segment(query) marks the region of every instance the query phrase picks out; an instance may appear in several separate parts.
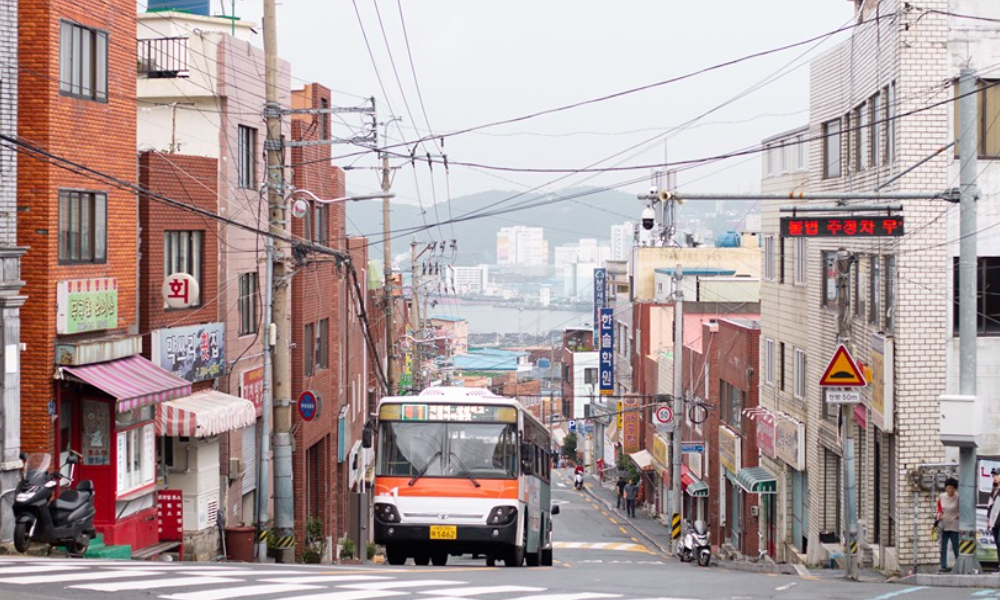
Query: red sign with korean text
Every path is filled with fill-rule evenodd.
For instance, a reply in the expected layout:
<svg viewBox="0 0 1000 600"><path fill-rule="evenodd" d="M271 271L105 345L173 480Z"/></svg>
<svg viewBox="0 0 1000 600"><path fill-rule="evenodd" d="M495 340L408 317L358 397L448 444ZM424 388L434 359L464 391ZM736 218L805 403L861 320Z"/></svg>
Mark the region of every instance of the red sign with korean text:
<svg viewBox="0 0 1000 600"><path fill-rule="evenodd" d="M183 541L183 495L181 490L171 489L162 489L157 492L157 513L159 541Z"/></svg>
<svg viewBox="0 0 1000 600"><path fill-rule="evenodd" d="M240 388L240 396L243 398L252 402L255 408L258 417L262 416L263 406L263 398L264 370L262 366L257 368L246 370L241 373Z"/></svg>
<svg viewBox="0 0 1000 600"><path fill-rule="evenodd" d="M881 216L875 217L868 216L864 217L781 217L781 234L786 237L825 238L858 238L881 237L902 237L904 233L904 218L900 216Z"/></svg>

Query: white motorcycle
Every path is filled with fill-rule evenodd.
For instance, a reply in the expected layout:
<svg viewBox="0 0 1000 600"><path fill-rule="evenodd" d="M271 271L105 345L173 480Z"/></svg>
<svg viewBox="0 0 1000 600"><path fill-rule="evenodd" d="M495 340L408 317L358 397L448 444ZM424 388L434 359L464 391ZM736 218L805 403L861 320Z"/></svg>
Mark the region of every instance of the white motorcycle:
<svg viewBox="0 0 1000 600"><path fill-rule="evenodd" d="M696 559L699 565L703 567L709 567L711 560L711 548L707 524L701 520L697 520L692 526L691 522L687 521L686 533L682 537L677 546L677 554L679 559L683 562L690 562Z"/></svg>
<svg viewBox="0 0 1000 600"><path fill-rule="evenodd" d="M576 490L583 490L584 482L584 478L582 473L576 473L574 479L574 486Z"/></svg>

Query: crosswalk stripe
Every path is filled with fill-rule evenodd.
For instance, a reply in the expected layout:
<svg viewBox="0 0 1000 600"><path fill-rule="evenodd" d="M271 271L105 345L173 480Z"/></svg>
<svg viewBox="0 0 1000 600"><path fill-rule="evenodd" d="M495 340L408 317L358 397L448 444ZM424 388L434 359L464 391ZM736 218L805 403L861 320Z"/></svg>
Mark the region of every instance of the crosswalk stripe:
<svg viewBox="0 0 1000 600"><path fill-rule="evenodd" d="M278 600L366 600L393 597L406 595L406 592L394 591L350 591L330 592L301 596L286 597Z"/></svg>
<svg viewBox="0 0 1000 600"><path fill-rule="evenodd" d="M416 580L414 581L395 581L383 582L363 583L340 586L339 587L362 590L385 590L401 588L426 587L440 585L460 585L468 582L464 582L445 580Z"/></svg>
<svg viewBox="0 0 1000 600"><path fill-rule="evenodd" d="M209 590L160 596L162 598L169 600L224 600L234 598L241 598L262 595L312 590L321 587L313 585L287 584L271 584L267 585L256 585Z"/></svg>
<svg viewBox="0 0 1000 600"><path fill-rule="evenodd" d="M0 583L5 583L23 585L50 583L85 581L92 581L121 578L162 575L164 572L152 571L126 571L105 571L85 573L52 574L44 575L0 578Z"/></svg>
<svg viewBox="0 0 1000 600"><path fill-rule="evenodd" d="M510 600L590 600L600 598L621 598L622 594L609 594L588 592L583 593L567 594L554 594L526 596Z"/></svg>
<svg viewBox="0 0 1000 600"><path fill-rule="evenodd" d="M78 563L75 565L49 565L27 566L25 565L0 567L0 576L7 574L21 574L44 573L63 571L83 570L85 567Z"/></svg>
<svg viewBox="0 0 1000 600"><path fill-rule="evenodd" d="M257 576L263 575L274 576L293 576L302 572L285 569L283 570L259 570L230 568L210 572L211 575L220 577L252 575ZM177 572L186 575L196 576L203 573L203 571L188 568L184 570L180 570Z"/></svg>
<svg viewBox="0 0 1000 600"><path fill-rule="evenodd" d="M423 594L434 594L450 598L472 596L482 594L510 593L515 592L534 592L545 591L546 588L510 585L502 586L483 586L459 588L450 588L442 590L420 592Z"/></svg>
<svg viewBox="0 0 1000 600"><path fill-rule="evenodd" d="M108 592L179 587L190 587L198 585L206 585L241 582L242 580L231 578L206 576L189 577L146 580L102 583L69 586L69 588Z"/></svg>
<svg viewBox="0 0 1000 600"><path fill-rule="evenodd" d="M380 576L358 575L303 575L295 576L260 579L259 581L267 583L330 583L360 581L371 581L391 579L390 577Z"/></svg>

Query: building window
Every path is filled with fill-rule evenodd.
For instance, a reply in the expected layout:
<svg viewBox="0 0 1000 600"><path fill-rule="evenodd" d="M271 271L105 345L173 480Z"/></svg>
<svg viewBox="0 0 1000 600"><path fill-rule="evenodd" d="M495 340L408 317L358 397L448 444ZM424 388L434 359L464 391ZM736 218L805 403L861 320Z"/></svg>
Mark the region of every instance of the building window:
<svg viewBox="0 0 1000 600"><path fill-rule="evenodd" d="M807 241L803 238L796 238L794 242L794 255L793 276L795 285L806 285L807 260Z"/></svg>
<svg viewBox="0 0 1000 600"><path fill-rule="evenodd" d="M258 314L259 296L258 275L256 271L240 275L239 282L238 314L239 318L239 336L258 332Z"/></svg>
<svg viewBox="0 0 1000 600"><path fill-rule="evenodd" d="M313 376L314 370L316 351L315 327L313 323L309 323L304 326L303 343L304 341L304 376Z"/></svg>
<svg viewBox="0 0 1000 600"><path fill-rule="evenodd" d="M777 240L778 246L778 282L784 284L786 279L785 260L785 237L781 236Z"/></svg>
<svg viewBox="0 0 1000 600"><path fill-rule="evenodd" d="M102 263L106 261L107 195L102 193L80 191L60 190L59 195L59 245L58 256L60 264L79 263Z"/></svg>
<svg viewBox="0 0 1000 600"><path fill-rule="evenodd" d="M328 205L322 204L317 204L315 208L315 220L313 226L312 239L315 243L327 246L329 241L329 209Z"/></svg>
<svg viewBox="0 0 1000 600"><path fill-rule="evenodd" d="M892 82L886 89L886 120L885 151L884 155L886 164L890 164L895 162L895 143L896 121L897 110L896 83Z"/></svg>
<svg viewBox="0 0 1000 600"><path fill-rule="evenodd" d="M786 360L785 343L780 341L778 346L779 358L779 387L780 391L785 391L786 387Z"/></svg>
<svg viewBox="0 0 1000 600"><path fill-rule="evenodd" d="M1000 335L1000 257L991 257L979 256L976 271L977 288L976 305L976 329L977 335ZM954 275L954 317L953 321L954 335L959 335L960 291L959 262L957 256L953 261Z"/></svg>
<svg viewBox="0 0 1000 600"><path fill-rule="evenodd" d="M793 353L794 359L793 365L794 373L794 380L793 396L798 399L802 399L805 397L806 381L806 354L802 349L795 348Z"/></svg>
<svg viewBox="0 0 1000 600"><path fill-rule="evenodd" d="M598 368L584 368L584 384L598 384Z"/></svg>
<svg viewBox="0 0 1000 600"><path fill-rule="evenodd" d="M60 94L104 102L107 101L108 64L108 36L106 32L89 28L67 21L60 21Z"/></svg>
<svg viewBox="0 0 1000 600"><path fill-rule="evenodd" d="M806 143L804 135L801 134L795 137L795 144L797 160L796 165L796 170L802 170L806 169Z"/></svg>
<svg viewBox="0 0 1000 600"><path fill-rule="evenodd" d="M773 339L765 339L765 383L769 385L774 385L775 349L775 344Z"/></svg>
<svg viewBox="0 0 1000 600"><path fill-rule="evenodd" d="M723 423L728 425L736 431L741 431L742 413L745 393L737 387L723 380L721 382L721 416Z"/></svg>
<svg viewBox="0 0 1000 600"><path fill-rule="evenodd" d="M318 324L316 344L316 358L315 363L317 371L328 368L329 350L329 319L321 319Z"/></svg>
<svg viewBox="0 0 1000 600"><path fill-rule="evenodd" d="M765 236L764 241L764 280L774 280L775 276L775 243L774 236Z"/></svg>
<svg viewBox="0 0 1000 600"><path fill-rule="evenodd" d="M869 101L869 123L870 131L869 135L870 143L870 166L877 166L882 164L881 148L880 141L880 132L882 128L882 123L880 122L882 115L882 94L876 93Z"/></svg>
<svg viewBox="0 0 1000 600"><path fill-rule="evenodd" d="M238 187L246 189L253 189L257 186L256 163L257 129L239 124L238 129L237 165L238 173Z"/></svg>
<svg viewBox="0 0 1000 600"><path fill-rule="evenodd" d="M865 170L869 165L870 144L869 137L869 118L867 102L856 107L853 112L853 125L858 129L854 132L855 152L855 170L860 171Z"/></svg>
<svg viewBox="0 0 1000 600"><path fill-rule="evenodd" d="M884 296L885 308L885 331L890 334L894 332L894 318L896 295L896 281L897 277L896 266L896 257L888 254L885 258L885 292Z"/></svg>
<svg viewBox="0 0 1000 600"><path fill-rule="evenodd" d="M841 176L841 123L840 119L834 119L823 124L822 129L824 144L824 169L823 174L824 178L835 178Z"/></svg>
<svg viewBox="0 0 1000 600"><path fill-rule="evenodd" d="M173 274L184 273L191 275L198 284L199 288L192 296L192 306L200 306L200 294L202 263L202 251L203 231L165 231L164 236L164 277L168 277Z"/></svg>
<svg viewBox="0 0 1000 600"><path fill-rule="evenodd" d="M870 256L869 261L869 323L878 326L880 322L879 317L881 280L880 261L878 256Z"/></svg>
<svg viewBox="0 0 1000 600"><path fill-rule="evenodd" d="M769 144L765 146L766 174L770 176L775 174L776 170L776 166L775 147Z"/></svg>
<svg viewBox="0 0 1000 600"><path fill-rule="evenodd" d="M831 251L827 251L822 253L823 259L823 292L822 305L827 307L836 308L838 297L838 272L836 252Z"/></svg>
<svg viewBox="0 0 1000 600"><path fill-rule="evenodd" d="M117 440L117 495L121 496L131 491L155 484L155 426L152 422L138 427L116 432Z"/></svg>

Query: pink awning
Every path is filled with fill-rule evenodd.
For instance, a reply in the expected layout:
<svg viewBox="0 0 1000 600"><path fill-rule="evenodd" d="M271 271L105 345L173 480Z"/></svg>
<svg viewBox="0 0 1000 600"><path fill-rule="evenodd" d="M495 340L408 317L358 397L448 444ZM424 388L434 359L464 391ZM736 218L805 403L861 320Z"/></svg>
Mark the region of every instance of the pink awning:
<svg viewBox="0 0 1000 600"><path fill-rule="evenodd" d="M213 390L196 393L187 397L163 403L157 406L156 427L156 435L170 437L209 437L253 425L256 421L256 409L251 401Z"/></svg>
<svg viewBox="0 0 1000 600"><path fill-rule="evenodd" d="M103 391L117 400L117 411L122 412L186 396L192 392L190 383L155 365L141 356L132 356L107 362L78 366L63 366L60 370Z"/></svg>

